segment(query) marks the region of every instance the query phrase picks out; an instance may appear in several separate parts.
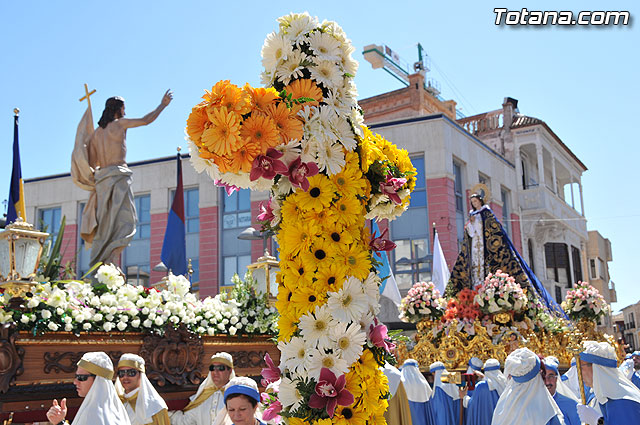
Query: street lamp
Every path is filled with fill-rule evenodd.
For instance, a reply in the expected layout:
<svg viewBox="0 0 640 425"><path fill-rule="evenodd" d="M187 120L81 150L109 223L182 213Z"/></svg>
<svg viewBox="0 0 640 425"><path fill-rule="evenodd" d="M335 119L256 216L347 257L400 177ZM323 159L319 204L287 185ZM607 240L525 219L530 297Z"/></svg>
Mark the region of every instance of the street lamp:
<svg viewBox="0 0 640 425"><path fill-rule="evenodd" d="M10 308L20 308L22 303L22 296L30 292L37 283L34 279L42 252L44 243L49 234L34 230L32 225L25 222L19 217L14 223L7 225L4 231L0 233L0 286L12 297L10 301Z"/></svg>

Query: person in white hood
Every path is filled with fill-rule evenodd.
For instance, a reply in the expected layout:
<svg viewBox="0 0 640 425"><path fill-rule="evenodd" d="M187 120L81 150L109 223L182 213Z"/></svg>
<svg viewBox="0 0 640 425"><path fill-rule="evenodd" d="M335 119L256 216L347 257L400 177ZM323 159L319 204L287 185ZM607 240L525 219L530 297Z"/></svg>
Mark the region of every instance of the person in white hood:
<svg viewBox="0 0 640 425"><path fill-rule="evenodd" d="M126 411L118 396L112 380L114 375L113 363L107 354L103 352L89 352L84 354L77 364L77 369L74 381L78 395L84 399L71 425L130 425L130 421ZM54 425L68 424L66 419L67 412L66 399L62 399L59 405L55 398L52 406L47 413L47 418Z"/></svg>
<svg viewBox="0 0 640 425"><path fill-rule="evenodd" d="M121 357L118 363L117 370L116 390L127 411L132 425L146 425L150 424L159 425L170 425L167 404L150 382L145 371L145 362L143 358L137 355L130 353L125 353Z"/></svg>

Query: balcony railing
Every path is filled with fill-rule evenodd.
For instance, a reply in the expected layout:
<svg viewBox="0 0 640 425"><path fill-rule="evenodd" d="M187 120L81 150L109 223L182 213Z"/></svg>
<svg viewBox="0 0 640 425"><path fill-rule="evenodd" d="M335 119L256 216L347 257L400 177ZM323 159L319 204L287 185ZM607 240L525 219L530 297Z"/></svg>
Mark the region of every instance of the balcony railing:
<svg viewBox="0 0 640 425"><path fill-rule="evenodd" d="M493 111L482 114L476 115L458 120L458 123L467 131L472 134L476 134L503 128L503 113L501 109L496 111Z"/></svg>

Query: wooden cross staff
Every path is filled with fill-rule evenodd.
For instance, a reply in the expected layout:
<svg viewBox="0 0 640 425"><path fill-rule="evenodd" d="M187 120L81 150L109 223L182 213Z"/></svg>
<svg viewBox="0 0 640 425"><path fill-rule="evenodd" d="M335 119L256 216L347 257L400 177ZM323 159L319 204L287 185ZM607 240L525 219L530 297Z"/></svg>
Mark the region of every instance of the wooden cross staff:
<svg viewBox="0 0 640 425"><path fill-rule="evenodd" d="M91 108L90 96L97 92L96 91L95 89L90 92L89 93L88 86L85 82L84 86L85 92L85 96L84 96L78 100L81 102L84 101L86 99L88 103L88 107Z"/></svg>

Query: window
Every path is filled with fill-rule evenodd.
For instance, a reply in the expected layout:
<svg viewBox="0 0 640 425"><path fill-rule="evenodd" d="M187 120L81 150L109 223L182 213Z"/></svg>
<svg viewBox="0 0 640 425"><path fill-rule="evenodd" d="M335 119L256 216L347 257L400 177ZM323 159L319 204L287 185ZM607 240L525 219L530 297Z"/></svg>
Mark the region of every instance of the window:
<svg viewBox="0 0 640 425"><path fill-rule="evenodd" d="M484 174L480 172L479 171L478 179L479 183L481 183L487 185L489 188L490 184L490 178Z"/></svg>
<svg viewBox="0 0 640 425"><path fill-rule="evenodd" d="M566 244L558 243L547 243L545 246L545 253L546 265L547 279L552 280L569 288L573 285L570 281L570 276L568 252Z"/></svg>
<svg viewBox="0 0 640 425"><path fill-rule="evenodd" d="M60 229L61 219L61 207L54 207L52 208L42 209L38 211L38 228L42 231L49 233L50 235L49 240L54 241L57 236Z"/></svg>
<svg viewBox="0 0 640 425"><path fill-rule="evenodd" d="M532 239L528 239L527 246L528 244L528 250L529 266L535 275L534 255L533 244Z"/></svg>
<svg viewBox="0 0 640 425"><path fill-rule="evenodd" d="M134 201L137 214L137 221L136 232L129 246L125 248L123 255L123 268L128 280L135 281L139 284L147 285L149 277L150 267L150 229L151 225L150 210L150 194L135 196Z"/></svg>
<svg viewBox="0 0 640 425"><path fill-rule="evenodd" d="M527 173L528 175L526 163L524 159L522 159L521 161L522 177L521 175L522 183L522 187L523 189L527 189L528 186L527 181Z"/></svg>
<svg viewBox="0 0 640 425"><path fill-rule="evenodd" d="M505 230L508 235L511 236L511 229L510 212L509 193L507 189L501 188L501 199L503 204L502 213L502 223Z"/></svg>
<svg viewBox="0 0 640 425"><path fill-rule="evenodd" d="M454 161L453 164L453 169L455 181L454 182L455 201L456 209L456 218L457 234L458 244L460 245L464 237L465 208L463 196L463 191L462 170L461 166L458 162Z"/></svg>
<svg viewBox="0 0 640 425"><path fill-rule="evenodd" d="M596 264L595 259L590 259L590 273L591 279L597 279L597 277Z"/></svg>
<svg viewBox="0 0 640 425"><path fill-rule="evenodd" d="M424 162L424 156L410 158L417 172L416 181L416 188L412 194L410 207L402 216L391 222L390 229L390 236L398 246L389 256L393 271L400 290L406 292L415 283L420 280L431 280L431 258L429 254L429 236L430 228L428 220L427 198Z"/></svg>
<svg viewBox="0 0 640 425"><path fill-rule="evenodd" d="M572 261L574 277L574 282L576 283L583 280L580 251L577 247L573 246L571 247L572 255Z"/></svg>
<svg viewBox="0 0 640 425"><path fill-rule="evenodd" d="M220 286L226 286L231 285L231 279L237 272L242 279L246 271L247 267L251 262L251 241L238 239L238 235L245 229L251 225L251 213L250 190L246 189L242 189L235 192L228 196L222 187L219 190L219 199L223 200L222 216L221 243L222 270Z"/></svg>
<svg viewBox="0 0 640 425"><path fill-rule="evenodd" d="M606 280L606 274L605 265L604 261L600 258L598 258L599 268L599 278L603 280Z"/></svg>
<svg viewBox="0 0 640 425"><path fill-rule="evenodd" d="M554 285L555 289L555 295L556 301L558 304L562 303L563 299L562 294L562 290L560 286Z"/></svg>

